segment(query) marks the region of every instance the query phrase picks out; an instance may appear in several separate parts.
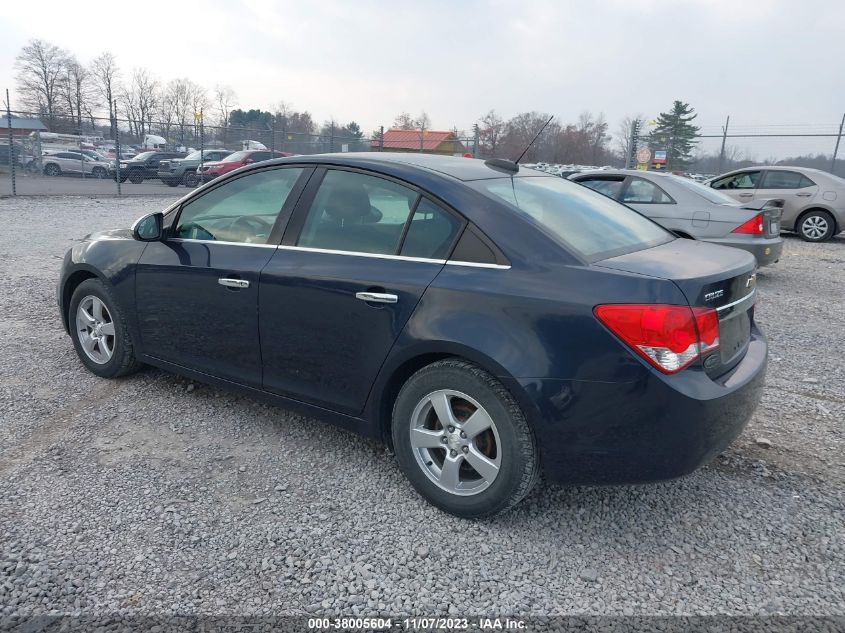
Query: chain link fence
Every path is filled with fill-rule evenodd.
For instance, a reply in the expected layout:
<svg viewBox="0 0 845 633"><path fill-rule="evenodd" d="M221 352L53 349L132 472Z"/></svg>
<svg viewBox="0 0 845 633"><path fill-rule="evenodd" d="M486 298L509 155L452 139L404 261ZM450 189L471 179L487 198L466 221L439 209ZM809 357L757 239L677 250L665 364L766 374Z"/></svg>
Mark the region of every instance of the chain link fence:
<svg viewBox="0 0 845 633"><path fill-rule="evenodd" d="M6 110L2 117L5 133L0 136L0 195L174 194L173 183L155 173L160 162L198 152L200 167L212 157L247 150L260 150L262 158L291 154L305 155L334 152L423 152L484 158L498 155L480 142L478 129L471 135L425 130L378 130L369 137L359 133L350 135L347 128L326 124L317 132L301 130L280 115L261 125L241 126L207 124L200 113L190 122L99 117L95 116L47 121L37 113ZM748 126L728 125L702 129L697 142L695 160L687 166L687 171L713 175L750 164L773 164L788 159L799 165L818 168L845 176L845 160L835 158L839 152L843 125ZM129 178L122 164L143 152L156 152L160 160L154 160L141 181ZM621 153L613 166L625 165L625 158ZM193 187L198 180L191 178L183 183ZM638 142L645 144L647 137L642 135Z"/></svg>

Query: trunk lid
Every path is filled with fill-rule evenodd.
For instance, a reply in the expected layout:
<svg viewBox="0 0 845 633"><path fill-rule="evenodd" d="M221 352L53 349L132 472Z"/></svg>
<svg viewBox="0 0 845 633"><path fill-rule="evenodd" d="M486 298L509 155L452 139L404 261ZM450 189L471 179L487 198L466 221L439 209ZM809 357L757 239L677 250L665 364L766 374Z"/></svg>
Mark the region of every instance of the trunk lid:
<svg viewBox="0 0 845 633"><path fill-rule="evenodd" d="M756 262L753 255L740 249L730 248L694 240L678 239L655 247L603 260L594 264L601 267L647 275L670 280L678 286L691 306L716 309L719 317L719 349L706 355L702 360L706 373L712 377L720 376L737 364L744 355L748 345L756 295Z"/></svg>

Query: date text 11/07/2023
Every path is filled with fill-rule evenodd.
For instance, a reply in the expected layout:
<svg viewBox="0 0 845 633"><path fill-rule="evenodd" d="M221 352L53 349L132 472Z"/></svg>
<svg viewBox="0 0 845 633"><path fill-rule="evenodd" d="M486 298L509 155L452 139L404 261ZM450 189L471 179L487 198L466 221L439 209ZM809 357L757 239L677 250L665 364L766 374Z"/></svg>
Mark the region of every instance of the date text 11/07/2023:
<svg viewBox="0 0 845 633"><path fill-rule="evenodd" d="M405 630L422 630L426 631L439 630L449 631L474 630L526 630L526 625L523 620L507 618L493 618L481 617L477 618L443 617L384 618L378 617L337 617L335 618L308 618L308 630L323 631L343 631L390 630L394 629Z"/></svg>

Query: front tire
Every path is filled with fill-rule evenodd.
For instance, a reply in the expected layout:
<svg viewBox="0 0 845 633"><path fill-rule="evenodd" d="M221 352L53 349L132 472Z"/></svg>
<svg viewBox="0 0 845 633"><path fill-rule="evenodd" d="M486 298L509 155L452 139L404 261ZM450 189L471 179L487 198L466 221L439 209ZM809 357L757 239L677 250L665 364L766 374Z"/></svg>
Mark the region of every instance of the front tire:
<svg viewBox="0 0 845 633"><path fill-rule="evenodd" d="M138 370L141 364L136 360L132 343L125 318L109 288L100 279L89 279L82 282L73 293L69 306L68 323L74 346L80 359L89 371L101 377L112 378L123 376Z"/></svg>
<svg viewBox="0 0 845 633"><path fill-rule="evenodd" d="M416 372L403 386L394 405L392 431L394 447L399 466L416 490L434 505L449 513L465 518L481 518L502 512L514 506L531 491L540 472L535 440L522 411L511 395L497 379L474 364L454 358L432 364Z"/></svg>
<svg viewBox="0 0 845 633"><path fill-rule="evenodd" d="M834 234L835 221L831 214L823 210L813 210L801 216L797 225L797 233L803 240L811 242L822 242L831 238Z"/></svg>
<svg viewBox="0 0 845 633"><path fill-rule="evenodd" d="M99 167L95 167L92 171L92 175L97 179L105 179L108 175L107 171L103 168Z"/></svg>
<svg viewBox="0 0 845 633"><path fill-rule="evenodd" d="M135 170L129 173L128 180L134 184L140 184L144 182L144 177L140 170Z"/></svg>
<svg viewBox="0 0 845 633"><path fill-rule="evenodd" d="M184 173L183 182L186 187L193 188L197 187L199 183L199 178L196 172L189 172Z"/></svg>
<svg viewBox="0 0 845 633"><path fill-rule="evenodd" d="M61 175L61 170L59 166L51 163L45 166L44 171L45 175L53 177Z"/></svg>

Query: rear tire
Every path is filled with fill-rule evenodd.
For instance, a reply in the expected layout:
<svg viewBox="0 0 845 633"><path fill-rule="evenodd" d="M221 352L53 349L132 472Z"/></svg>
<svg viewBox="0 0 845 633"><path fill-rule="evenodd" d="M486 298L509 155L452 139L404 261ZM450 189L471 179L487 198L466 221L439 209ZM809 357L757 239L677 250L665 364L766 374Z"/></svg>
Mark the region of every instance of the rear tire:
<svg viewBox="0 0 845 633"><path fill-rule="evenodd" d="M44 167L44 174L52 177L61 175L61 170L59 166L51 163Z"/></svg>
<svg viewBox="0 0 845 633"><path fill-rule="evenodd" d="M812 210L802 215L796 224L796 231L801 238L805 241L812 242L821 242L829 240L834 235L835 225L835 221L831 214L826 211L820 210Z"/></svg>
<svg viewBox="0 0 845 633"><path fill-rule="evenodd" d="M539 472L536 442L524 414L512 396L496 378L472 363L456 359L438 361L418 371L402 387L394 405L392 435L396 457L402 471L419 493L434 505L451 514L465 518L480 518L506 511L525 497L535 485Z"/></svg>
<svg viewBox="0 0 845 633"><path fill-rule="evenodd" d="M106 378L113 378L136 372L142 365L136 359L125 316L107 285L98 279L86 279L76 288L71 298L68 314L68 324L74 346L79 357L88 370L98 376Z"/></svg>

